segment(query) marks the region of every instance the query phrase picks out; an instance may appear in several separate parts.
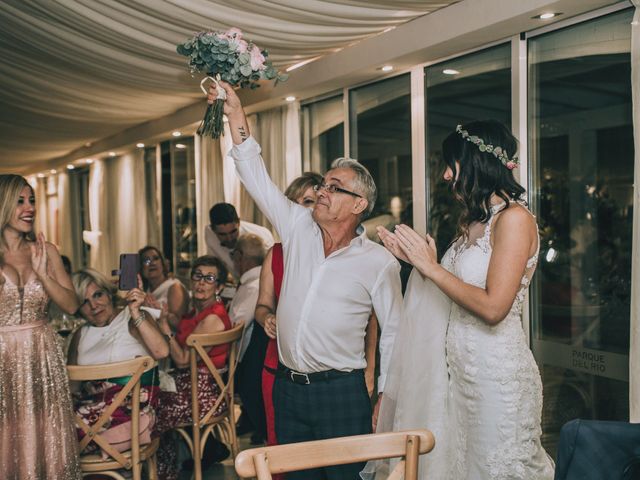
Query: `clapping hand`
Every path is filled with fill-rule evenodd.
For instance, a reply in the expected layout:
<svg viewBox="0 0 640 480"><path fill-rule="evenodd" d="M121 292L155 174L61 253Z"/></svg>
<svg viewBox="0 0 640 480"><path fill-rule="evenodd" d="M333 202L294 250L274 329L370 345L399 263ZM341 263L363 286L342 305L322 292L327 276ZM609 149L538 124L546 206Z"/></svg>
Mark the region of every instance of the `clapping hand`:
<svg viewBox="0 0 640 480"><path fill-rule="evenodd" d="M378 227L378 232L383 243L396 257L411 264L419 270L424 276L429 277L437 263L437 250L435 241L428 233L425 238L412 229L405 225L397 225L393 233L381 227Z"/></svg>
<svg viewBox="0 0 640 480"><path fill-rule="evenodd" d="M43 233L39 233L34 243L30 245L31 253L31 262L32 268L40 280L42 280L47 276L48 256L46 246L45 238Z"/></svg>

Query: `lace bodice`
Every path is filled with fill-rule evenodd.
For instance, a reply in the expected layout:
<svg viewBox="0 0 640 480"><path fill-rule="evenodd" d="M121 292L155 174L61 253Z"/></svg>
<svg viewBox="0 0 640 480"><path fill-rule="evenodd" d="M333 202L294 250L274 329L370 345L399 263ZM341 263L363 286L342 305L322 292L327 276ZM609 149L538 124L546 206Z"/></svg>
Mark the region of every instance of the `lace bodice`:
<svg viewBox="0 0 640 480"><path fill-rule="evenodd" d="M469 311L454 303L451 310L446 338L446 353L449 378L449 400L454 420L451 425L452 439L452 466L449 479L549 479L553 477L553 465L540 444L540 419L542 404L542 387L538 370L521 324L523 306L527 290L537 264L539 246L536 252L527 262L516 297L507 316L496 325L490 325ZM444 267L466 283L485 289L489 264L493 254L491 242L492 226L500 215L503 204L493 206L491 218L485 223L472 225L466 238L460 239L447 251L441 263Z"/></svg>
<svg viewBox="0 0 640 480"><path fill-rule="evenodd" d="M451 246L442 259L442 265L448 270L467 283L485 289L489 264L492 254L491 236L493 223L501 215L504 203L493 205L491 218L485 223L476 223L472 225L466 238L461 237ZM519 290L509 313L508 317L520 316L528 287L537 265L539 250L539 237L537 241L536 253L528 259Z"/></svg>
<svg viewBox="0 0 640 480"><path fill-rule="evenodd" d="M38 279L33 276L27 281L23 287L19 287L8 278L3 272L5 283L0 288L0 326L10 326L27 324L39 322L45 320L49 298L42 285Z"/></svg>

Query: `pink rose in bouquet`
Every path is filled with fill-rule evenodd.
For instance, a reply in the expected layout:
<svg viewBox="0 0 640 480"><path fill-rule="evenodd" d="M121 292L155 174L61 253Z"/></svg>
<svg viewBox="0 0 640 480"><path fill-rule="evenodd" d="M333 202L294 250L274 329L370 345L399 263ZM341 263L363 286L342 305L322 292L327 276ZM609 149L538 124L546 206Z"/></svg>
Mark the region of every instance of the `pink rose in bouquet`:
<svg viewBox="0 0 640 480"><path fill-rule="evenodd" d="M177 47L177 52L181 55L188 57L188 64L192 73L205 73L207 77L215 82L222 80L232 85L242 88L248 87L253 89L259 86L258 81L263 79L281 81L285 81L288 76L277 71L268 59L268 52L249 41L245 40L241 31L237 28L232 28L225 32L201 32ZM222 118L223 114L224 90L219 88L219 97L213 105L209 105L198 131L199 135L209 135L213 138L218 138L223 132Z"/></svg>

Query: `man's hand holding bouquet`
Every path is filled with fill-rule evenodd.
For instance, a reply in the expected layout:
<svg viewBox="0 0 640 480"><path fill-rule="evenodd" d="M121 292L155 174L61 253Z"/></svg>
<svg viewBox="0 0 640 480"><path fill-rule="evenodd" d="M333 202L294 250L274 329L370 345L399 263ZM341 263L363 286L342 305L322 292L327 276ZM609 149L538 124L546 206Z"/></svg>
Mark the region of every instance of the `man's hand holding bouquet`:
<svg viewBox="0 0 640 480"><path fill-rule="evenodd" d="M258 81L263 79L270 80L283 81L287 80L287 75L278 72L267 59L269 53L251 42L244 39L241 31L236 28L232 28L225 32L201 32L177 47L177 52L187 57L191 73L206 73L206 77L201 81L202 92L207 93L204 83L209 79L217 85L218 96L213 104L208 106L205 116L197 132L200 135L208 135L215 139L220 137L223 132L223 105L226 98L226 91L218 85L218 81L224 81L235 87L256 89L259 85Z"/></svg>

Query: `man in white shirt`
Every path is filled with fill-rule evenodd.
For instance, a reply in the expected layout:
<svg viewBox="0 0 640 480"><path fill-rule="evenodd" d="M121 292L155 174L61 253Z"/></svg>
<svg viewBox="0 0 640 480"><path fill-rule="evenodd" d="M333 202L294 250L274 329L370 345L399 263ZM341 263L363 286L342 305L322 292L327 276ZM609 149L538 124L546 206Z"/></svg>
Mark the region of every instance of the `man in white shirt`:
<svg viewBox="0 0 640 480"><path fill-rule="evenodd" d="M210 223L205 230L205 240L207 247L207 254L212 255L223 261L237 281L240 275L235 266L231 257L231 253L235 247L239 236L246 234L255 234L263 240L267 249L271 248L274 242L273 236L267 228L249 222L241 221L234 206L227 203L219 203L210 208L209 215Z"/></svg>
<svg viewBox="0 0 640 480"><path fill-rule="evenodd" d="M246 415L254 429L252 437L252 444L262 443L266 437L266 421L262 391L262 371L268 342L268 338L263 329L254 319L254 314L258 298L261 267L266 255L266 249L263 241L259 236L252 234L246 234L239 237L232 255L234 265L241 275L239 285L228 310L232 324L245 323L245 328L239 352L239 363L236 375L237 384L236 389L242 401L243 407L242 416Z"/></svg>
<svg viewBox="0 0 640 480"><path fill-rule="evenodd" d="M221 82L228 95L223 108L228 118L234 145L231 151L240 178L257 205L272 223L282 239L284 258L284 278L277 311L277 333L280 363L274 389L275 424L278 443L289 443L367 433L371 432L371 408L363 373L366 364L364 352L365 331L371 310L375 310L380 326L381 373L378 380L379 392L383 391L398 321L401 316L402 302L398 262L388 251L368 239L360 223L372 211L376 195L376 187L370 174L362 165L352 159L338 159L324 177L324 183L317 188L317 203L312 211L288 200L271 181L260 155L260 147L252 137L239 99L231 87ZM364 464L352 464L286 475L288 479L355 479ZM218 95L212 87L208 100L212 103Z"/></svg>

